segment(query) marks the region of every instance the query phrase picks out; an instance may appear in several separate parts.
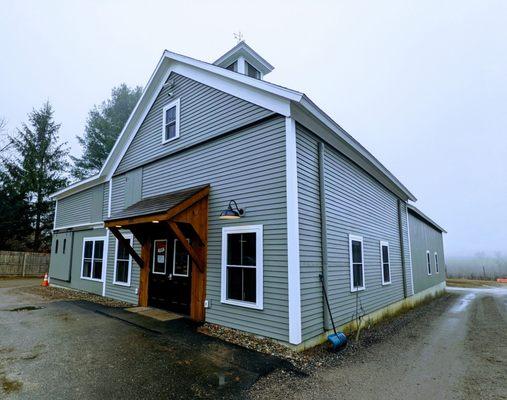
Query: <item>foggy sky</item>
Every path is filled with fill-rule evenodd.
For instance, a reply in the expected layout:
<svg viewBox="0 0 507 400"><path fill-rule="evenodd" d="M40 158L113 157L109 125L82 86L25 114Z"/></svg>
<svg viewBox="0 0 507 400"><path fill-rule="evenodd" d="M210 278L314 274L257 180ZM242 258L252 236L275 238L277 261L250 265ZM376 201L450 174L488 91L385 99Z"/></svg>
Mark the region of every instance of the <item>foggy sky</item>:
<svg viewBox="0 0 507 400"><path fill-rule="evenodd" d="M178 1L0 1L0 117L7 118L9 133L26 120L26 114L48 99L54 107L56 120L62 123L60 134L76 155L81 152L75 136L82 134L89 108L109 97L112 86L125 82L130 85L145 85L164 48L207 61L213 61L234 45L233 33L241 29L247 42L276 68L266 79L305 93L368 149L412 191L419 200L416 205L450 232L444 238L447 255L466 255L481 251L506 251L507 239L507 48L507 1L310 1L306 2Z"/></svg>

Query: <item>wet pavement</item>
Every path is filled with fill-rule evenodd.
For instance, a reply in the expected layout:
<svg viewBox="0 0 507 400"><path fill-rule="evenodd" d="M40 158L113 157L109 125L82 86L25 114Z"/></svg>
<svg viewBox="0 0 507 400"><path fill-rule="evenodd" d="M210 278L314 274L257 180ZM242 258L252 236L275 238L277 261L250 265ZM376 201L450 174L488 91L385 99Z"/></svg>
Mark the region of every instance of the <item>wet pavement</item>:
<svg viewBox="0 0 507 400"><path fill-rule="evenodd" d="M63 301L49 302L21 291L20 287L40 283L32 280L0 280L0 398L25 399L95 399L168 398L172 399L203 398L239 398L261 376L279 368L289 367L282 360L241 348L195 332L196 326L186 318L162 322L120 309L107 307L84 301Z"/></svg>

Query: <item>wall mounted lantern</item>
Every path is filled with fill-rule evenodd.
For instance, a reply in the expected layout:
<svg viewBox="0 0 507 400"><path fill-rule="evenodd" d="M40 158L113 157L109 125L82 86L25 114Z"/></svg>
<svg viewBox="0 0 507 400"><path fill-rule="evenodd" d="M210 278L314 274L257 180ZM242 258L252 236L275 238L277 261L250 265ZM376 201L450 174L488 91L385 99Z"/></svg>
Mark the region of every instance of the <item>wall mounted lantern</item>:
<svg viewBox="0 0 507 400"><path fill-rule="evenodd" d="M228 207L226 210L222 210L220 214L220 219L237 219L241 218L244 214L245 213L244 209L240 209L237 204L235 200L231 200L229 203Z"/></svg>

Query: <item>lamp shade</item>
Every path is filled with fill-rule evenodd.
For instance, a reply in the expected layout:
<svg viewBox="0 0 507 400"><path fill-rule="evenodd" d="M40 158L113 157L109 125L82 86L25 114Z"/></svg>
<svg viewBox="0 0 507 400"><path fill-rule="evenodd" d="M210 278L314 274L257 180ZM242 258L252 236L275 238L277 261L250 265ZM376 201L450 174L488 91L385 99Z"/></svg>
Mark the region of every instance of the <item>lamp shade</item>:
<svg viewBox="0 0 507 400"><path fill-rule="evenodd" d="M237 219L241 218L244 214L244 210L238 207L236 202L232 199L229 203L229 204L227 209L221 211L219 219Z"/></svg>

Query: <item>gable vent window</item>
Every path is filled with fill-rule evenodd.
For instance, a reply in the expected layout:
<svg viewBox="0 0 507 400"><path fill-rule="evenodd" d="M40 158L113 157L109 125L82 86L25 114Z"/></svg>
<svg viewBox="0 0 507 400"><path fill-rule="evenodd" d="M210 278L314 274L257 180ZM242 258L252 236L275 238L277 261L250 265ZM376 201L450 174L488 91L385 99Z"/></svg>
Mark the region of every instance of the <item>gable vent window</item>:
<svg viewBox="0 0 507 400"><path fill-rule="evenodd" d="M180 103L179 99L178 99L166 105L163 109L163 128L162 143L168 142L178 138L179 136L179 130L180 108Z"/></svg>
<svg viewBox="0 0 507 400"><path fill-rule="evenodd" d="M259 71L249 63L245 61L246 67L246 74L249 76L257 79L261 79L261 76L260 71Z"/></svg>
<svg viewBox="0 0 507 400"><path fill-rule="evenodd" d="M237 72L237 61L234 62L225 68L232 71Z"/></svg>

